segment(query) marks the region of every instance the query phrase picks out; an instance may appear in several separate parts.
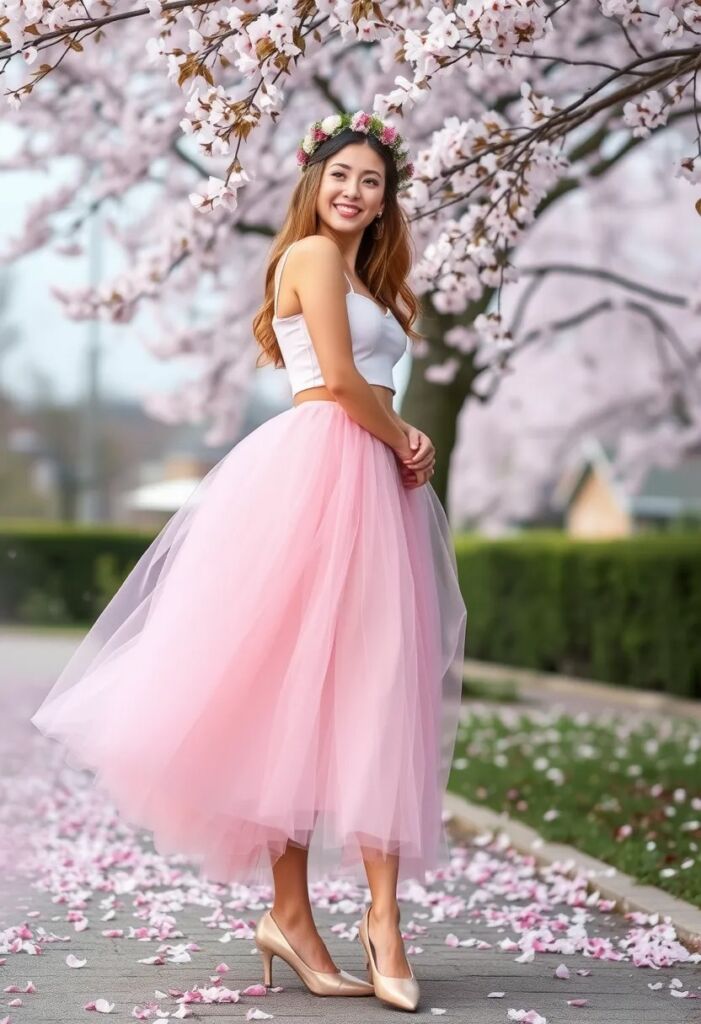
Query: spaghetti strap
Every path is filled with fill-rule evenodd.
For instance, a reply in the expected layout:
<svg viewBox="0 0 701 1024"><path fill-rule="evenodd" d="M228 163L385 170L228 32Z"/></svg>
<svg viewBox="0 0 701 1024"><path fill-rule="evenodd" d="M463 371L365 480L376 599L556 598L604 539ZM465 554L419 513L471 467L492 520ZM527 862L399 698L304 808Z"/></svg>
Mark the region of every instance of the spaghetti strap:
<svg viewBox="0 0 701 1024"><path fill-rule="evenodd" d="M274 317L277 317L277 303L281 279L283 269L288 255L292 247L295 243L293 242L285 251L279 261L275 271L277 280L276 282L274 294Z"/></svg>
<svg viewBox="0 0 701 1024"><path fill-rule="evenodd" d="M292 247L295 243L293 242L284 252L280 258L276 267L275 273L276 281L274 292L274 317L277 318L277 304L282 274L287 257ZM349 284L351 293L355 293L352 283L344 271L344 276Z"/></svg>

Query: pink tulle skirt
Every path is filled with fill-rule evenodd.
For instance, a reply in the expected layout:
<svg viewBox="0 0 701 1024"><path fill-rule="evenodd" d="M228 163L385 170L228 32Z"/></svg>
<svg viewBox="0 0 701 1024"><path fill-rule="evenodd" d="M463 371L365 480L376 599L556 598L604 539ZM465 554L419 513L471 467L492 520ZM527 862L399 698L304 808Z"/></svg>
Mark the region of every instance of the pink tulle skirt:
<svg viewBox="0 0 701 1024"><path fill-rule="evenodd" d="M185 854L211 880L252 884L271 881L270 867L289 842L309 847L309 881L338 872L362 880L362 859L397 853L400 881L450 863L440 806L453 752L460 702L466 623L450 529L443 508L430 484L405 490L393 451L354 421L337 402L318 400L287 409L244 437L214 466L150 545L78 647L31 721L40 731L64 745L66 764L91 771L126 821L151 831L158 852Z"/></svg>

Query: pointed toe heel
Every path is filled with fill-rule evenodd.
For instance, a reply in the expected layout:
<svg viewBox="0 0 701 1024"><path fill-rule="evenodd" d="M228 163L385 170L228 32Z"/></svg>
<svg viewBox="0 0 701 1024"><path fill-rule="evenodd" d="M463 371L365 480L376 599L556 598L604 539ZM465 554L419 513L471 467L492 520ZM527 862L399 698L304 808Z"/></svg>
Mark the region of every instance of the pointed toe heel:
<svg viewBox="0 0 701 1024"><path fill-rule="evenodd" d="M272 987L272 961L273 955L280 957L295 971L310 992L320 996L365 996L374 994L373 985L343 970L336 972L326 972L316 971L309 967L295 951L290 944L268 910L259 919L255 932L256 945L263 959L264 983L267 987Z"/></svg>
<svg viewBox="0 0 701 1024"><path fill-rule="evenodd" d="M369 976L376 996L384 1002L397 1008L412 1012L416 1010L420 998L419 986L410 963L411 978L395 978L380 974L374 956L372 945L370 941L368 923L369 914L372 904L364 912L359 930L358 937L365 951Z"/></svg>

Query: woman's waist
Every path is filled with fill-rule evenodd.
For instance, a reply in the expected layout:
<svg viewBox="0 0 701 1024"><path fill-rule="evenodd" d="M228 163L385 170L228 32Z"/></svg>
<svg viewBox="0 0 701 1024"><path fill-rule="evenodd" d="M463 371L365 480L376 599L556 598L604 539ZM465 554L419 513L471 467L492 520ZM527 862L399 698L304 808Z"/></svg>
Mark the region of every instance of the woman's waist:
<svg viewBox="0 0 701 1024"><path fill-rule="evenodd" d="M338 401L331 391L326 386L317 386L305 389L296 393L293 398L293 406L296 407L304 403L321 401L338 403ZM383 385L370 384L370 386L380 402L389 412L392 408L393 390Z"/></svg>

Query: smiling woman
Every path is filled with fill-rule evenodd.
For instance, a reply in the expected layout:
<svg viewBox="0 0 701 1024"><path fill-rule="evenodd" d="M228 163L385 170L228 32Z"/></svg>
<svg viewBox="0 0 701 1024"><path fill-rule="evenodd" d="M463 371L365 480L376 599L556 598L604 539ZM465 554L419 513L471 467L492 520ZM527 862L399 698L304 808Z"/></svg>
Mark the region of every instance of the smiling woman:
<svg viewBox="0 0 701 1024"><path fill-rule="evenodd" d="M275 900L255 929L265 983L270 985L273 954L286 960L316 995L377 996L392 1005L413 1011L418 1003L418 984L406 957L399 922L397 883L451 863L441 811L460 705L466 620L449 523L430 482L436 455L430 438L393 413L393 367L404 352L417 304L406 282L409 261L408 230L396 198L402 163L387 143L362 131L367 114L349 115L354 128L333 138L329 154L346 167L326 167L321 146L304 173L272 253L265 302L253 325L263 352L287 370L294 405L247 435L212 469L147 550L85 638L32 721L67 746L74 763L93 769L127 820L152 830L157 850L189 854L216 880L254 882L273 876ZM307 871L317 879L337 870L366 879L373 898L361 931L372 984L337 969L312 920Z"/></svg>

